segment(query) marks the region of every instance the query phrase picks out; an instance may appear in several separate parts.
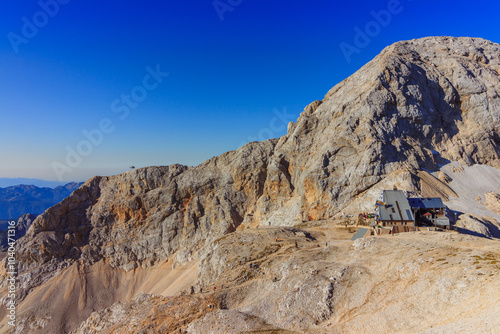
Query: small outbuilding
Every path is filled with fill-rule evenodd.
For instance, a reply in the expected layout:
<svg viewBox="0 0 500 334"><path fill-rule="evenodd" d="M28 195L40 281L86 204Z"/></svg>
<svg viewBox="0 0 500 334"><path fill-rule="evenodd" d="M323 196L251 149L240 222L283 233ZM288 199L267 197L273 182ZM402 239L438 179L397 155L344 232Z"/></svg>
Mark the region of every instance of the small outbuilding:
<svg viewBox="0 0 500 334"><path fill-rule="evenodd" d="M436 226L440 226L445 227L450 226L450 221L448 217L446 217L446 207L443 202L441 198L409 198L408 200L412 209L412 211L417 222L422 223L428 223Z"/></svg>

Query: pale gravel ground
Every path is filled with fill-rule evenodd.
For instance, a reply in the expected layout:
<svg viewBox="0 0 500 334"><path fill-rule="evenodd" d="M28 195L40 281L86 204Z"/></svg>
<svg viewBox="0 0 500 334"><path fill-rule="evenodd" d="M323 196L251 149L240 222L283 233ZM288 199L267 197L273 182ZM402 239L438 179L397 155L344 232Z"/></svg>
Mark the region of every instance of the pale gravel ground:
<svg viewBox="0 0 500 334"><path fill-rule="evenodd" d="M484 165L474 165L470 167L463 166L464 172L452 172L452 167L459 168L458 162L453 162L441 167L441 171L445 173L453 179L448 185L459 195L459 198L451 198L446 204L450 209L464 213L471 213L480 216L488 216L495 219L500 223L500 215L489 210L482 204L475 200L477 196L481 197L483 203L485 200L485 193L492 192L499 193L500 179L500 170L496 168ZM432 174L437 177L436 173Z"/></svg>
<svg viewBox="0 0 500 334"><path fill-rule="evenodd" d="M378 292L370 295L347 323L341 324L340 333L422 333L428 334L469 333L500 333L500 296L498 292L500 281L498 274L499 266L487 260L475 260L479 256L491 255L498 259L498 241L451 233L418 232L401 234L395 237L383 237L377 240L371 239L355 241L354 248L364 253L363 262L372 275L370 281L364 283L368 285L378 280L377 287ZM376 258L381 260L381 267L388 263L394 263L383 270L370 260L370 253L376 254ZM394 258L394 250L401 248L400 259ZM357 291L359 282L355 282L352 291ZM397 297L391 296L390 291L396 291ZM388 282L383 281L384 271ZM367 326L370 322L374 327ZM351 298L357 294L353 292Z"/></svg>
<svg viewBox="0 0 500 334"><path fill-rule="evenodd" d="M311 246L299 249L266 256L260 266L265 274L257 279L234 289L240 291L235 295L245 295L240 304L234 303L228 308L247 315L243 322L245 326L258 329L262 322L299 333L329 334L364 333L368 334L397 333L497 333L500 326L500 294L498 240L481 238L452 232L431 232L403 233L395 236L371 237L354 241L335 240L331 247L323 247L324 242L334 236L325 232L322 227L303 227L318 238ZM308 317L303 314L313 314L323 307L325 301L307 286L321 286L321 276L334 280L334 292L331 305L333 313L318 324L301 327ZM215 313L192 324L190 333L228 333L231 320L214 321ZM265 242L260 232L245 231L245 243L238 244L239 250L248 249L251 239L258 240L260 245ZM290 321L283 324L280 311L291 300L295 301L287 311ZM309 267L318 269L317 275L305 275ZM301 282L301 292L296 292L296 279ZM271 277L280 277L279 283L270 283ZM318 303L308 304L309 300L317 300ZM268 299L273 301L272 306L267 303ZM295 272L294 265L301 269ZM227 270L223 277L233 270ZM317 249L314 244L321 244Z"/></svg>

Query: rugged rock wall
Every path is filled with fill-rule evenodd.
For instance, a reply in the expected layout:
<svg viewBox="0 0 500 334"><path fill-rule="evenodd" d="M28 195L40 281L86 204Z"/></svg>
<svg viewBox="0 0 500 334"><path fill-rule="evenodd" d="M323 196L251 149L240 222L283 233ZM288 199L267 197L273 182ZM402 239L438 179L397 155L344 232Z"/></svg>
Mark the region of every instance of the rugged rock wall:
<svg viewBox="0 0 500 334"><path fill-rule="evenodd" d="M21 284L23 297L31 289L48 280L57 270L66 268L77 260L88 266L104 258L114 267L119 267L129 270L139 266L147 268L158 261L175 255L178 262L187 262L196 251L213 239L236 230L255 202L262 194L269 158L272 154L276 140L261 143L252 143L237 151L227 153L209 160L198 167L192 168L178 165L146 168L111 177L96 177L88 181L69 197L36 219L19 248L19 268Z"/></svg>

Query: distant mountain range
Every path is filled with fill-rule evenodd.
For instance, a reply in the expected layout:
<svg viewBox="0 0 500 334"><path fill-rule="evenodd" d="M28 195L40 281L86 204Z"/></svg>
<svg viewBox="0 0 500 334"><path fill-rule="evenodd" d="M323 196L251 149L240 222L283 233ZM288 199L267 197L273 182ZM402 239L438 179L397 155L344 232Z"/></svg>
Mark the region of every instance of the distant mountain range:
<svg viewBox="0 0 500 334"><path fill-rule="evenodd" d="M0 188L0 220L16 219L24 214L29 213L37 215L42 213L50 207L58 203L69 195L83 183L78 183L72 182L63 186L59 186L53 189L48 187L41 188L33 185L17 185L4 188Z"/></svg>
<svg viewBox="0 0 500 334"><path fill-rule="evenodd" d="M65 185L69 182L49 181L40 179L22 178L0 178L0 188L9 187L19 185L33 185L37 187L44 188L42 187L54 188Z"/></svg>

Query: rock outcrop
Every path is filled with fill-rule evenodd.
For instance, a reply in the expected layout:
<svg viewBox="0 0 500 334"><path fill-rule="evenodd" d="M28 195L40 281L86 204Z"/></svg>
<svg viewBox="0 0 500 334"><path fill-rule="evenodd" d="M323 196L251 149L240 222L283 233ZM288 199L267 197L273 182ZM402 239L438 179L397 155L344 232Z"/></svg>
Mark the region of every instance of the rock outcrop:
<svg viewBox="0 0 500 334"><path fill-rule="evenodd" d="M485 196L486 204L487 208L495 213L500 215L500 194L492 192L489 192L485 194Z"/></svg>
<svg viewBox="0 0 500 334"><path fill-rule="evenodd" d="M33 222L18 251L20 290L20 301L55 276L74 265L91 266L103 261L112 267L130 271L148 268L170 259L174 266L200 260L199 284L206 285L219 277L242 284L241 278L258 272L236 270L235 258L228 261L227 253L232 232L260 226L293 226L306 221L331 218L338 212L371 206L380 189L394 186L423 196L457 197L445 175L432 176L428 171L438 171L440 164L457 160L461 165L483 164L500 168L500 45L474 38L435 37L395 43L353 75L332 88L321 101L315 101L304 109L297 121L289 124L287 134L277 139L250 143L235 151L228 152L195 167L177 165L145 168L110 177L96 177L86 182L70 196L41 215ZM252 283L251 290L265 289L278 299L286 291L287 302L276 307L261 299L245 308L238 301L239 290L223 301L259 317L255 328L269 322L280 328L304 329L330 319L334 302L332 282L342 271L342 264L328 266L328 275L317 275L325 264L322 260L308 265L308 256L301 254L296 266L285 258L267 265L267 274L276 275L277 282ZM250 252L264 258L280 251L275 245L261 250L257 244ZM289 310L294 307L312 310L302 315ZM293 292L303 280L312 282L302 290ZM271 317L272 312L278 313L281 320ZM224 317L220 311L210 317ZM319 306L310 304L311 295ZM274 238L269 235L260 235L262 239ZM281 233L294 233L293 229Z"/></svg>
<svg viewBox="0 0 500 334"><path fill-rule="evenodd" d="M72 332L72 334L90 334L113 333L129 334L144 333L184 333L189 324L207 315L220 308L220 301L212 296L203 296L191 297L181 296L169 298L154 296L141 293L135 299L125 303L116 303L111 307L101 311L93 313L78 329Z"/></svg>
<svg viewBox="0 0 500 334"><path fill-rule="evenodd" d="M456 224L457 228L464 233L480 236L489 237L493 237L500 238L500 232L499 227L497 222L486 217L479 217L469 214L462 214Z"/></svg>

